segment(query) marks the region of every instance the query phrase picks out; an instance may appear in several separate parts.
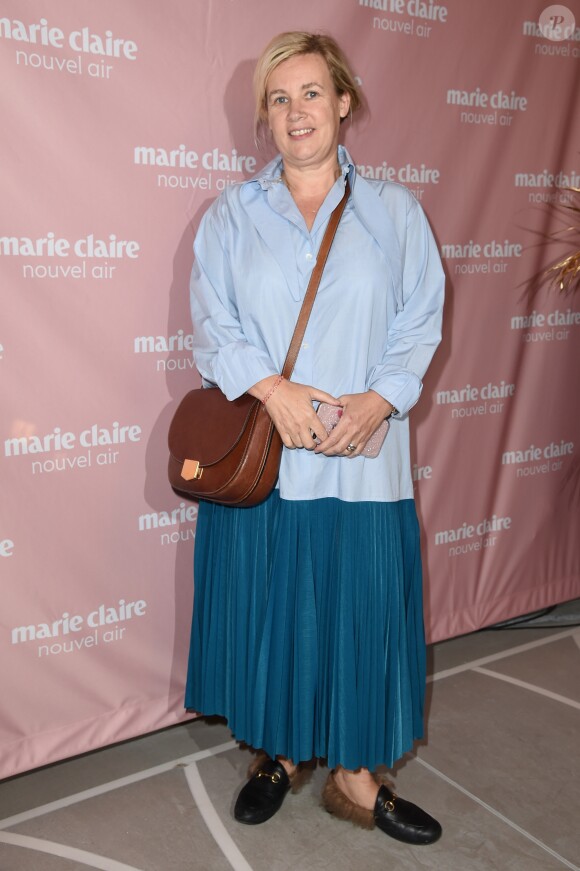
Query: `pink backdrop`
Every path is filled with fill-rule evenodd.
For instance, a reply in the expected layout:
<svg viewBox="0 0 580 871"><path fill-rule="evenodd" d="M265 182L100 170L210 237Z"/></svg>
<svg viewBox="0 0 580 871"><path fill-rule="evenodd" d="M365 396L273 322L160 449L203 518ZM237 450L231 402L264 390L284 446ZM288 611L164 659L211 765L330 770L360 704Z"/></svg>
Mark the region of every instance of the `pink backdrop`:
<svg viewBox="0 0 580 871"><path fill-rule="evenodd" d="M191 567L197 508L176 498L165 480L167 425L178 400L198 379L191 360L188 285L194 233L202 213L226 184L240 180L263 162L252 141L251 69L261 48L273 33L288 29L328 29L345 46L368 101L369 112L346 131L346 142L363 174L406 182L424 206L441 246L449 281L444 337L413 418L417 502L423 526L428 635L435 641L580 595L580 548L577 509L579 432L575 378L579 358L580 297L563 297L546 288L530 293L526 283L561 250L542 236L563 224L555 209L568 196L554 185L579 184L578 68L580 31L561 41L543 37L537 27L543 3L444 0L445 6L414 0L296 0L286 5L264 0L197 2L181 0L4 0L0 25L0 74L3 90L0 364L3 387L0 452L3 503L0 528L2 697L0 777L180 721L192 597Z"/></svg>

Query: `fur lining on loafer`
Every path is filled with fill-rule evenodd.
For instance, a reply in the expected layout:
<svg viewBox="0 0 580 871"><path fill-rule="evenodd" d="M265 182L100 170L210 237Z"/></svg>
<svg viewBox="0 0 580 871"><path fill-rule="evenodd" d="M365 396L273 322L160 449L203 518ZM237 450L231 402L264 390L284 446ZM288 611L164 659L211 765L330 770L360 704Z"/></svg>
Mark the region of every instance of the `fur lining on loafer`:
<svg viewBox="0 0 580 871"><path fill-rule="evenodd" d="M349 821L355 825L368 830L375 829L375 821L373 811L363 808L350 800L342 791L336 783L333 770L329 774L324 787L322 795L322 805L327 811L338 819Z"/></svg>
<svg viewBox="0 0 580 871"><path fill-rule="evenodd" d="M374 810L368 810L358 805L348 798L337 785L333 770L328 776L322 795L322 806L336 818L352 822L356 826L371 830L377 827L386 834L402 842L418 845L431 844L438 840L442 832L440 824L432 817L416 805L400 798L384 783L379 786Z"/></svg>

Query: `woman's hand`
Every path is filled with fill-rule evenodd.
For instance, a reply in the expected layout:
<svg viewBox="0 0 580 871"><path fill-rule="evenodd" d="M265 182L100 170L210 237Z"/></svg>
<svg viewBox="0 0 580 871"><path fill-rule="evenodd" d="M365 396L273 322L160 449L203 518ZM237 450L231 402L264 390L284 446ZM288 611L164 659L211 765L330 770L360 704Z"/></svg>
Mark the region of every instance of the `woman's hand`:
<svg viewBox="0 0 580 871"><path fill-rule="evenodd" d="M315 448L315 453L322 453L328 456L336 456L355 457L360 455L369 439L385 418L389 416L394 407L390 403L373 390L363 393L343 395L338 398L338 402L343 408L343 412L339 422L325 441ZM347 450L347 445L353 445L357 448L352 451Z"/></svg>
<svg viewBox="0 0 580 871"><path fill-rule="evenodd" d="M314 410L312 401L326 402L332 405L341 404L336 398L325 392L311 386L288 381L283 379L268 398L265 406L286 448L305 448L312 451L319 443L324 442L328 437L324 427ZM262 400L275 384L278 376L272 376L257 383L247 392Z"/></svg>

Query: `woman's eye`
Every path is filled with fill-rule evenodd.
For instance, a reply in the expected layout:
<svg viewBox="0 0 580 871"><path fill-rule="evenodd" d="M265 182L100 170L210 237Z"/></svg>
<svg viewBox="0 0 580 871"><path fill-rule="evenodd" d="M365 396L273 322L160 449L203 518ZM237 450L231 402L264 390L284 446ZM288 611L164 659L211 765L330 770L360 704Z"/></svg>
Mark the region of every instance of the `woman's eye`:
<svg viewBox="0 0 580 871"><path fill-rule="evenodd" d="M273 100L274 104L281 104L286 102L287 98L283 96L278 96Z"/></svg>
<svg viewBox="0 0 580 871"><path fill-rule="evenodd" d="M313 98L318 96L318 92L316 91L311 91L307 92L307 97L309 98Z"/></svg>

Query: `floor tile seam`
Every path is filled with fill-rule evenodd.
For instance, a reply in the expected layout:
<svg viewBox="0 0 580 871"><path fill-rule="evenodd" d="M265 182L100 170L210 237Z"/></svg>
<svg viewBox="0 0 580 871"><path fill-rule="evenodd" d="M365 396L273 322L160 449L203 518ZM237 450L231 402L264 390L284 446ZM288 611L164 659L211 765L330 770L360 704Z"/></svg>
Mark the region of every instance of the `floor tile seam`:
<svg viewBox="0 0 580 871"><path fill-rule="evenodd" d="M88 851L40 838L8 832L0 832L0 844L3 843L24 849L28 849L81 863L99 871L142 871L137 867Z"/></svg>
<svg viewBox="0 0 580 871"><path fill-rule="evenodd" d="M197 764L194 762L183 768L186 780L197 808L201 815L209 832L213 838L218 848L229 862L234 871L253 871L253 870L226 828L209 796L202 779Z"/></svg>
<svg viewBox="0 0 580 871"><path fill-rule="evenodd" d="M542 849L554 858L560 862L571 871L580 871L580 867L576 865L558 853L546 844L503 814L495 808L429 763L417 756L414 760L432 773L473 801L511 828Z"/></svg>
<svg viewBox="0 0 580 871"><path fill-rule="evenodd" d="M546 638L540 639L479 658L457 666L437 672L432 675L427 675L427 683L430 683L468 671L480 666L484 666L488 664L508 657L512 655L517 655L566 638L573 637L580 646L580 631L577 627L554 634Z"/></svg>
<svg viewBox="0 0 580 871"><path fill-rule="evenodd" d="M576 709L580 711L580 702L565 696L553 692L534 684L529 683L505 674L481 667L476 667L473 671L527 690Z"/></svg>
<svg viewBox="0 0 580 871"><path fill-rule="evenodd" d="M59 799L0 820L0 831L15 826L51 812L57 811L107 793L170 771L180 766L184 766L227 751L238 746L237 742L232 740L167 762L99 785Z"/></svg>

